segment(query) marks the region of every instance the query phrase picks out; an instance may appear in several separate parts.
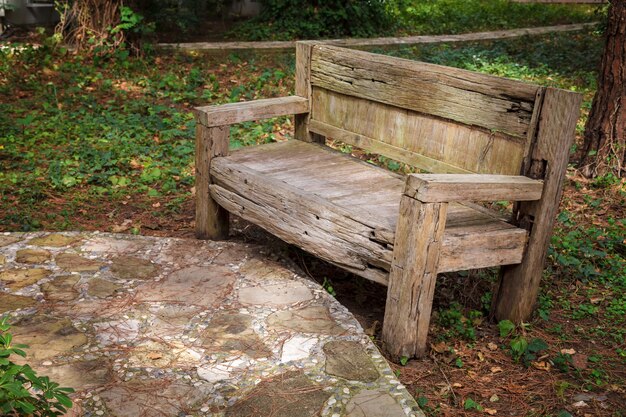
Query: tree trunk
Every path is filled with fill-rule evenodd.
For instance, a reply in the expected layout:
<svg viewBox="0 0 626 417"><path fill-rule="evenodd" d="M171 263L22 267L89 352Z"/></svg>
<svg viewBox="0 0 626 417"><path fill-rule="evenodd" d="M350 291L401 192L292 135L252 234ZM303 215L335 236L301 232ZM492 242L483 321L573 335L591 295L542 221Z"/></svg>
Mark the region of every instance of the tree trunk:
<svg viewBox="0 0 626 417"><path fill-rule="evenodd" d="M625 174L626 166L626 0L612 0L609 8L606 35L606 43L598 81L598 87L585 128L584 142L577 155L577 166L585 177L593 177L612 173L620 177Z"/></svg>

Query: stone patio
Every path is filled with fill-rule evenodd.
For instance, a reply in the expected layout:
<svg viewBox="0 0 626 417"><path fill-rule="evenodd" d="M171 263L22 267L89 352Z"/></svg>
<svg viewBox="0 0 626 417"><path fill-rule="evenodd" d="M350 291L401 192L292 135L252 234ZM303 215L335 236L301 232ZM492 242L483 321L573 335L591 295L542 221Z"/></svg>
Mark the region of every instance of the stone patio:
<svg viewBox="0 0 626 417"><path fill-rule="evenodd" d="M39 373L75 389L73 416L330 416L334 417L423 416L416 403L397 379L370 339L350 313L316 283L299 275L264 251L263 247L232 242L216 242L94 233L0 233L0 314L10 314L15 341L29 345L27 360Z"/></svg>

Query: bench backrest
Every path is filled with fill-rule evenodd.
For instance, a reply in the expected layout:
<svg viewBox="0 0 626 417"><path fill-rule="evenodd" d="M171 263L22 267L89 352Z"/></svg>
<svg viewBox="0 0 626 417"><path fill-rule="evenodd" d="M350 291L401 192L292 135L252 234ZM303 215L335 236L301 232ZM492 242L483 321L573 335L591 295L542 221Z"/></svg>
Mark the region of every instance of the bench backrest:
<svg viewBox="0 0 626 417"><path fill-rule="evenodd" d="M306 120L300 120L297 136L303 136L302 131L336 139L433 173L478 173L518 175L527 171L532 163L531 153L537 136L545 88L518 81L447 67L332 46L302 42L297 44L297 94L309 97L312 109ZM573 132L568 132L562 144L567 150Z"/></svg>

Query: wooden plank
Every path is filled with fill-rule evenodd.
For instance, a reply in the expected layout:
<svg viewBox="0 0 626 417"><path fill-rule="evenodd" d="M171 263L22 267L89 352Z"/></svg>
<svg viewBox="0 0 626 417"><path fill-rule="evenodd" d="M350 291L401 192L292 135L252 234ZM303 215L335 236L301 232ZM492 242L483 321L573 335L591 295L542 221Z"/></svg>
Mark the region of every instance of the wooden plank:
<svg viewBox="0 0 626 417"><path fill-rule="evenodd" d="M357 257L345 244L338 235L316 226L308 220L298 216L301 212L291 212L287 213L269 205L259 203L214 184L210 186L212 197L230 211L246 220L254 223L288 243L293 244L307 251L320 258L328 261L355 274L379 283L386 285L387 281L387 271L363 263L361 258Z"/></svg>
<svg viewBox="0 0 626 417"><path fill-rule="evenodd" d="M529 201L540 200L544 182L521 176L475 174L410 174L407 179L405 194L422 202L486 201L496 201L500 200L515 201Z"/></svg>
<svg viewBox="0 0 626 417"><path fill-rule="evenodd" d="M483 268L499 265L508 265L522 262L524 251L529 234L523 229L505 229L486 231L476 228L468 228L468 233L464 233L460 230L452 234L447 230L442 244L437 273Z"/></svg>
<svg viewBox="0 0 626 417"><path fill-rule="evenodd" d="M313 42L301 41L296 43L296 78L295 85L296 95L305 98L309 101L309 107L310 109L311 97L310 70ZM294 137L299 140L310 142L325 143L325 138L310 131L309 127L310 117L310 111L305 114L295 115L295 132Z"/></svg>
<svg viewBox="0 0 626 417"><path fill-rule="evenodd" d="M209 185L211 184L210 169L212 162L216 157L228 155L229 139L229 127L225 126L208 128L198 123L196 127L196 136L195 187L196 193L195 234L198 239L212 239L216 240L228 238L229 229L229 217L228 212L218 205L211 197L209 193Z"/></svg>
<svg viewBox="0 0 626 417"><path fill-rule="evenodd" d="M495 174L518 175L527 149L527 138L519 138L425 115L393 106L314 87L313 93L311 129L331 137L412 165L426 171L440 173L463 173L469 172Z"/></svg>
<svg viewBox="0 0 626 417"><path fill-rule="evenodd" d="M317 120L311 120L311 130L323 135L360 148L372 153L379 154L420 169L432 172L453 173L468 173L472 172L408 150L394 146L378 140L333 126Z"/></svg>
<svg viewBox="0 0 626 417"><path fill-rule="evenodd" d="M352 96L363 98L422 113L502 132L525 139L530 120L537 87L525 83L468 71L331 46L315 46L311 63L311 81L312 85Z"/></svg>
<svg viewBox="0 0 626 417"><path fill-rule="evenodd" d="M572 143L579 114L582 95L571 92L547 87L543 101L536 142L532 149L532 161L524 175L545 179L542 199L534 203L521 203L515 217L517 224L530 230L529 244L521 264L502 268L498 292L494 296L493 311L497 320L508 319L518 323L528 319L534 308L542 275L545 258L558 208L569 157L569 150Z"/></svg>
<svg viewBox="0 0 626 417"><path fill-rule="evenodd" d="M313 229L323 229L336 235L335 239L346 240L345 246L355 246L351 250L372 263L378 263L377 259L384 259L389 257L382 244L370 241L373 230L385 230L376 217L369 217L362 212L355 213L330 203L324 199L310 194L306 188L299 188L282 181L278 181L242 166L229 162L226 158L222 158L213 163L211 169L211 174L216 184L256 202L283 211L290 216L297 216L299 221L310 225L306 230L302 230L299 234L303 234ZM350 263L352 267L364 266L366 261L360 261L356 263ZM341 262L341 255L336 262Z"/></svg>
<svg viewBox="0 0 626 417"><path fill-rule="evenodd" d="M400 211L394 246L393 260L390 273L382 335L385 348L396 361L403 357L419 356L425 353L428 330L436 281L437 271L441 246L445 228L447 203L423 203L404 195L400 203Z"/></svg>
<svg viewBox="0 0 626 417"><path fill-rule="evenodd" d="M280 116L305 113L309 112L309 100L303 97L295 96L286 97L263 99L245 102L233 103L213 106L195 107L196 119L202 124L209 127L228 125L249 121L271 118Z"/></svg>
<svg viewBox="0 0 626 417"><path fill-rule="evenodd" d="M478 32L449 35L424 35L400 37L357 38L322 40L309 41L318 44L325 44L352 47L371 47L405 45L425 44L449 42L464 42L485 40L504 39L525 36L541 35L551 33L578 31L597 26L599 22L574 24L512 29L486 32ZM270 50L293 49L298 43L294 41L270 41L258 42L253 41L249 42L199 42L177 43L159 43L156 47L165 49L176 48L190 50L196 50L222 52L227 52L233 50ZM603 0L588 0L599 2Z"/></svg>

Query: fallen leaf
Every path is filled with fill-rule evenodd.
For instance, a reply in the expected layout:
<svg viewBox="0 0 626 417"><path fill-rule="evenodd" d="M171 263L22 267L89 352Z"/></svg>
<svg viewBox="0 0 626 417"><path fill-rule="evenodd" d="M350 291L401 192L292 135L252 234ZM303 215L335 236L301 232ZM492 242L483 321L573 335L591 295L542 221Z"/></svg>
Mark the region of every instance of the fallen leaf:
<svg viewBox="0 0 626 417"><path fill-rule="evenodd" d="M127 225L115 225L117 226L113 226L111 230L114 233L118 233L123 232L129 229L131 227Z"/></svg>
<svg viewBox="0 0 626 417"><path fill-rule="evenodd" d="M501 372L504 370L500 367L492 367L491 370L492 373L496 373Z"/></svg>
<svg viewBox="0 0 626 417"><path fill-rule="evenodd" d="M445 342L441 342L437 344L434 344L436 345L431 344L431 348L436 352L439 353L443 353L447 351L448 350L447 346Z"/></svg>
<svg viewBox="0 0 626 417"><path fill-rule="evenodd" d="M156 352L151 352L147 354L147 357L152 360L156 360L161 358L164 356L160 353Z"/></svg>
<svg viewBox="0 0 626 417"><path fill-rule="evenodd" d="M490 397L489 401L492 402L497 402L499 401L499 397L495 394L494 394Z"/></svg>
<svg viewBox="0 0 626 417"><path fill-rule="evenodd" d="M462 384L458 383L453 383L452 386L454 388L462 388L463 386Z"/></svg>
<svg viewBox="0 0 626 417"><path fill-rule="evenodd" d="M577 354L572 355L572 363L576 369L583 370L587 369L588 361L587 363L588 357L589 356L579 353L575 353Z"/></svg>
<svg viewBox="0 0 626 417"><path fill-rule="evenodd" d="M494 415L497 414L497 410L488 408L484 408L484 412L490 415Z"/></svg>
<svg viewBox="0 0 626 417"><path fill-rule="evenodd" d="M490 341L487 345L488 349L492 351L494 351L498 349L498 346L495 344L491 342Z"/></svg>
<svg viewBox="0 0 626 417"><path fill-rule="evenodd" d="M537 369L541 370L550 371L551 367L550 363L545 361L538 361L536 362L532 362L532 366Z"/></svg>
<svg viewBox="0 0 626 417"><path fill-rule="evenodd" d="M477 351L477 355L479 359L481 362L485 360L483 353L479 351L478 353Z"/></svg>
<svg viewBox="0 0 626 417"><path fill-rule="evenodd" d="M573 355L577 352L576 351L575 349L562 349L561 348L560 353L565 354Z"/></svg>

